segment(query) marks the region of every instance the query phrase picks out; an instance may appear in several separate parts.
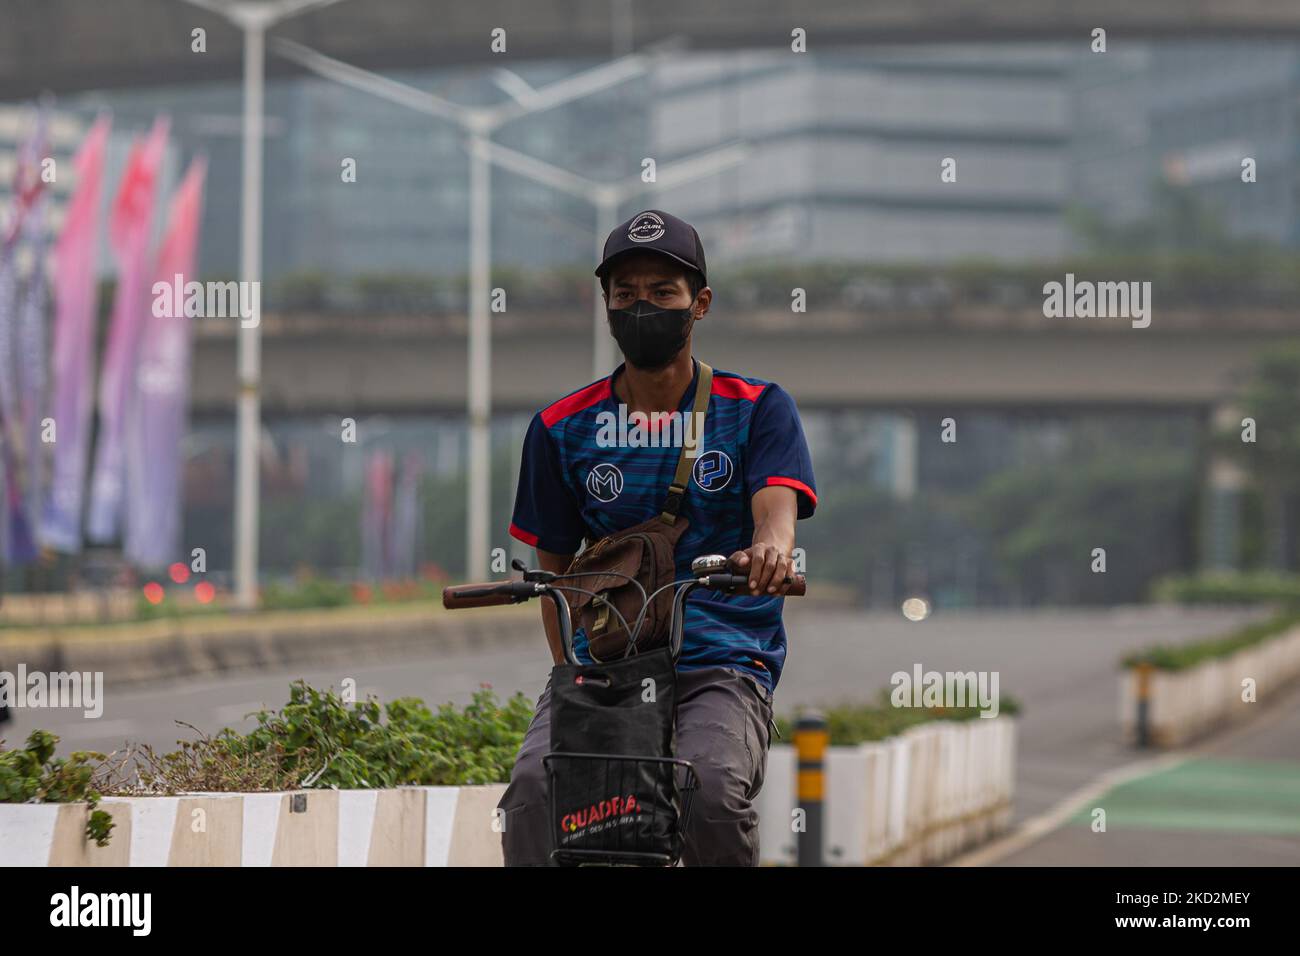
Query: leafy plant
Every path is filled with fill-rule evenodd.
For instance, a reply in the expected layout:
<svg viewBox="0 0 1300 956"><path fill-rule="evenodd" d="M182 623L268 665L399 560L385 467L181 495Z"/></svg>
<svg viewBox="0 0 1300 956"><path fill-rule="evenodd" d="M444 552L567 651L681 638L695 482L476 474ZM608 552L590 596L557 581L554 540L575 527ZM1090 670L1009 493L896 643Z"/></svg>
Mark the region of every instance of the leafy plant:
<svg viewBox="0 0 1300 956"><path fill-rule="evenodd" d="M978 718L981 712L979 707L946 708L942 707L894 707L890 700L891 690L885 689L879 693L878 703L847 702L833 705L820 711L825 718L831 746L847 746L881 740L901 733L910 727L939 720L963 721ZM784 740L791 742L800 713L777 718L777 730ZM1020 713L1020 703L1014 698L1002 695L999 699L999 714L1011 716Z"/></svg>
<svg viewBox="0 0 1300 956"><path fill-rule="evenodd" d="M282 710L256 713L257 728L244 737L225 730L216 739L234 755L249 755L269 749L279 750L284 771L301 774L305 787L374 788L412 784L437 785L483 784L506 780L532 715L532 706L521 693L501 705L490 688L480 688L463 711L448 703L433 711L418 698L398 698L382 708L374 698L348 706L334 691L320 691L301 681L293 683L289 702Z"/></svg>
<svg viewBox="0 0 1300 956"><path fill-rule="evenodd" d="M1123 658L1122 667L1132 668L1144 663L1162 670L1177 671L1193 667L1208 660L1228 656L1248 647L1284 634L1300 624L1300 611L1292 610L1276 614L1272 619L1243 626L1227 635L1180 645L1157 645L1133 653Z"/></svg>
<svg viewBox="0 0 1300 956"><path fill-rule="evenodd" d="M19 803L61 803L85 801L90 811L85 830L86 838L106 847L111 832L115 825L107 812L96 809L102 795L91 785L96 768L106 759L103 754L95 752L75 752L65 759L53 757L59 737L47 731L35 730L29 736L25 747L20 750L0 750L0 802Z"/></svg>
<svg viewBox="0 0 1300 956"><path fill-rule="evenodd" d="M1152 588L1155 599L1190 604L1251 604L1277 601L1300 604L1300 574L1261 570L1249 572L1207 572L1183 576L1171 576L1159 579Z"/></svg>
<svg viewBox="0 0 1300 956"><path fill-rule="evenodd" d="M534 709L522 693L501 704L490 688L482 687L464 709L446 703L434 711L417 698L399 698L382 706L374 699L349 704L332 690L320 690L298 680L291 685L289 702L280 710L263 710L251 715L258 726L246 734L227 728L212 736L200 734L196 740L180 742L177 750L162 755L147 746L130 753L105 770L103 790L116 793L251 792L319 788L365 789L415 785L468 785L506 781Z"/></svg>
<svg viewBox="0 0 1300 956"><path fill-rule="evenodd" d="M267 610L296 609L343 606L352 603L352 593L350 585L319 578L311 578L292 589L273 584L264 589L261 596L261 607Z"/></svg>
<svg viewBox="0 0 1300 956"><path fill-rule="evenodd" d="M1249 474L1260 498L1265 541L1264 563L1276 568L1291 568L1295 566L1300 494L1300 345L1293 342L1275 345L1259 356L1249 379L1236 400L1239 416L1212 434L1212 448ZM1258 427L1253 441L1243 441L1241 420L1252 418Z"/></svg>
<svg viewBox="0 0 1300 956"><path fill-rule="evenodd" d="M349 704L332 690L321 691L299 680L291 685L289 702L281 709L256 712L257 727L245 735L228 728L209 736L186 724L198 738L178 743L178 749L160 754L148 745L109 755L78 751L65 760L53 758L57 737L45 731L33 731L24 750L0 751L0 802L87 802L91 812L85 833L101 847L107 844L113 824L108 813L95 809L102 795L165 795L181 793L282 791L309 788L367 789L414 785L472 785L506 781L534 710L522 692L502 703L485 684L463 709L447 703L433 711L417 698L399 698L382 707L375 699Z"/></svg>

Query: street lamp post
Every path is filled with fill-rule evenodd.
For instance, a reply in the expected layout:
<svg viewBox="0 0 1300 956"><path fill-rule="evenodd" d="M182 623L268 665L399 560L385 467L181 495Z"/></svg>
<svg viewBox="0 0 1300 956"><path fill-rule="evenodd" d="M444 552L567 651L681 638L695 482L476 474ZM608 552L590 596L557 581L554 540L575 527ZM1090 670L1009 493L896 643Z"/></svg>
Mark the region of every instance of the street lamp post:
<svg viewBox="0 0 1300 956"><path fill-rule="evenodd" d="M536 89L506 70L497 78L513 99L490 107L466 107L324 55L298 43L278 38L274 44L276 53L321 76L427 114L452 121L465 130L469 160L470 198L470 296L468 350L468 400L469 458L467 500L466 576L485 576L489 573L490 447L491 388L489 295L490 273L490 166L488 158L494 132L505 123L612 87L644 72L653 53L635 53ZM670 40L659 48L667 50L679 44Z"/></svg>
<svg viewBox="0 0 1300 956"><path fill-rule="evenodd" d="M490 190L491 169L487 156L487 135L476 129L469 138L470 166L470 319L468 333L468 440L469 466L467 496L467 569L469 576L485 576L488 570L490 497L491 347L489 306L491 201Z"/></svg>
<svg viewBox="0 0 1300 956"><path fill-rule="evenodd" d="M236 604L242 609L249 610L257 605L258 554L261 329L259 321L250 328L241 323L238 331L237 382L236 514L234 534L235 552L234 560ZM244 27L244 107L243 116L240 271L241 283L260 283L261 261L265 41L265 24L248 22Z"/></svg>
<svg viewBox="0 0 1300 956"><path fill-rule="evenodd" d="M602 261L604 239L617 224L619 208L644 190L639 176L622 183L613 183L590 180L497 143L490 143L488 149L492 162L512 172L592 203L596 211L596 262ZM673 188L741 164L752 152L751 144L741 141L710 149L659 168L655 184L661 189ZM606 312L600 295L596 293L593 320L593 378L599 378L612 371L615 356L612 338L606 327Z"/></svg>
<svg viewBox="0 0 1300 956"><path fill-rule="evenodd" d="M226 18L243 32L243 103L242 138L240 278L242 283L260 283L261 266L265 48L265 32L277 23L311 9L330 5L340 0L279 0L275 2L250 2L219 3L214 0L184 0L191 4ZM237 420L234 548L235 605L247 611L257 606L259 481L261 317L249 327L241 323L237 334Z"/></svg>

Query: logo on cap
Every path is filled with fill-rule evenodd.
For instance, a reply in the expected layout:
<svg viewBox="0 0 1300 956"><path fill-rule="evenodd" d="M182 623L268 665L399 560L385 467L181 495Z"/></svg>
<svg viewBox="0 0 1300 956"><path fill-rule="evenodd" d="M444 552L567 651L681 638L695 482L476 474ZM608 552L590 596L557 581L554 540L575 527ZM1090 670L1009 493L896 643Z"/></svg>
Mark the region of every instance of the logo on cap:
<svg viewBox="0 0 1300 956"><path fill-rule="evenodd" d="M628 239L634 242L652 242L662 237L666 231L663 219L655 213L646 211L633 218L628 234Z"/></svg>

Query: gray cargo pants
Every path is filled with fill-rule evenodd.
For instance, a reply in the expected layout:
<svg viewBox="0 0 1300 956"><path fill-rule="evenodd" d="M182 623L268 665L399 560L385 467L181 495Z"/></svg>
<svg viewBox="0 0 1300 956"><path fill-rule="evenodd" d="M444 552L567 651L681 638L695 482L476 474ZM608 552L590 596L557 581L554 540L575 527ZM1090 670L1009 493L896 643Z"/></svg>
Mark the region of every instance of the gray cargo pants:
<svg viewBox="0 0 1300 956"><path fill-rule="evenodd" d="M753 678L730 668L713 667L679 671L677 677L676 757L692 761L699 779L685 839L682 861L685 865L757 866L759 859L758 814L754 802L762 786L770 742L771 694ZM548 680L513 767L510 783L498 806L502 812L504 857L506 866L548 865L552 843L547 807L547 781L541 758L550 751L550 684Z"/></svg>

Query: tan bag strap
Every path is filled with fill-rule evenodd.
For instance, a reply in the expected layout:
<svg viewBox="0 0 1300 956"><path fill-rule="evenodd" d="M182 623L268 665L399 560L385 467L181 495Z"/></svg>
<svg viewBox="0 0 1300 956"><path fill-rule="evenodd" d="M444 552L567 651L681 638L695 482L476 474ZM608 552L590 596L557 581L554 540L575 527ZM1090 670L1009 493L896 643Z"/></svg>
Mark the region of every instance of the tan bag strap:
<svg viewBox="0 0 1300 956"><path fill-rule="evenodd" d="M712 367L698 359L697 387L690 421L683 431L683 446L680 453L674 478L669 488L660 518L665 524L675 525L688 486L695 459L695 453L688 456L688 452L695 452L704 437L704 425L710 398L713 373Z"/></svg>

